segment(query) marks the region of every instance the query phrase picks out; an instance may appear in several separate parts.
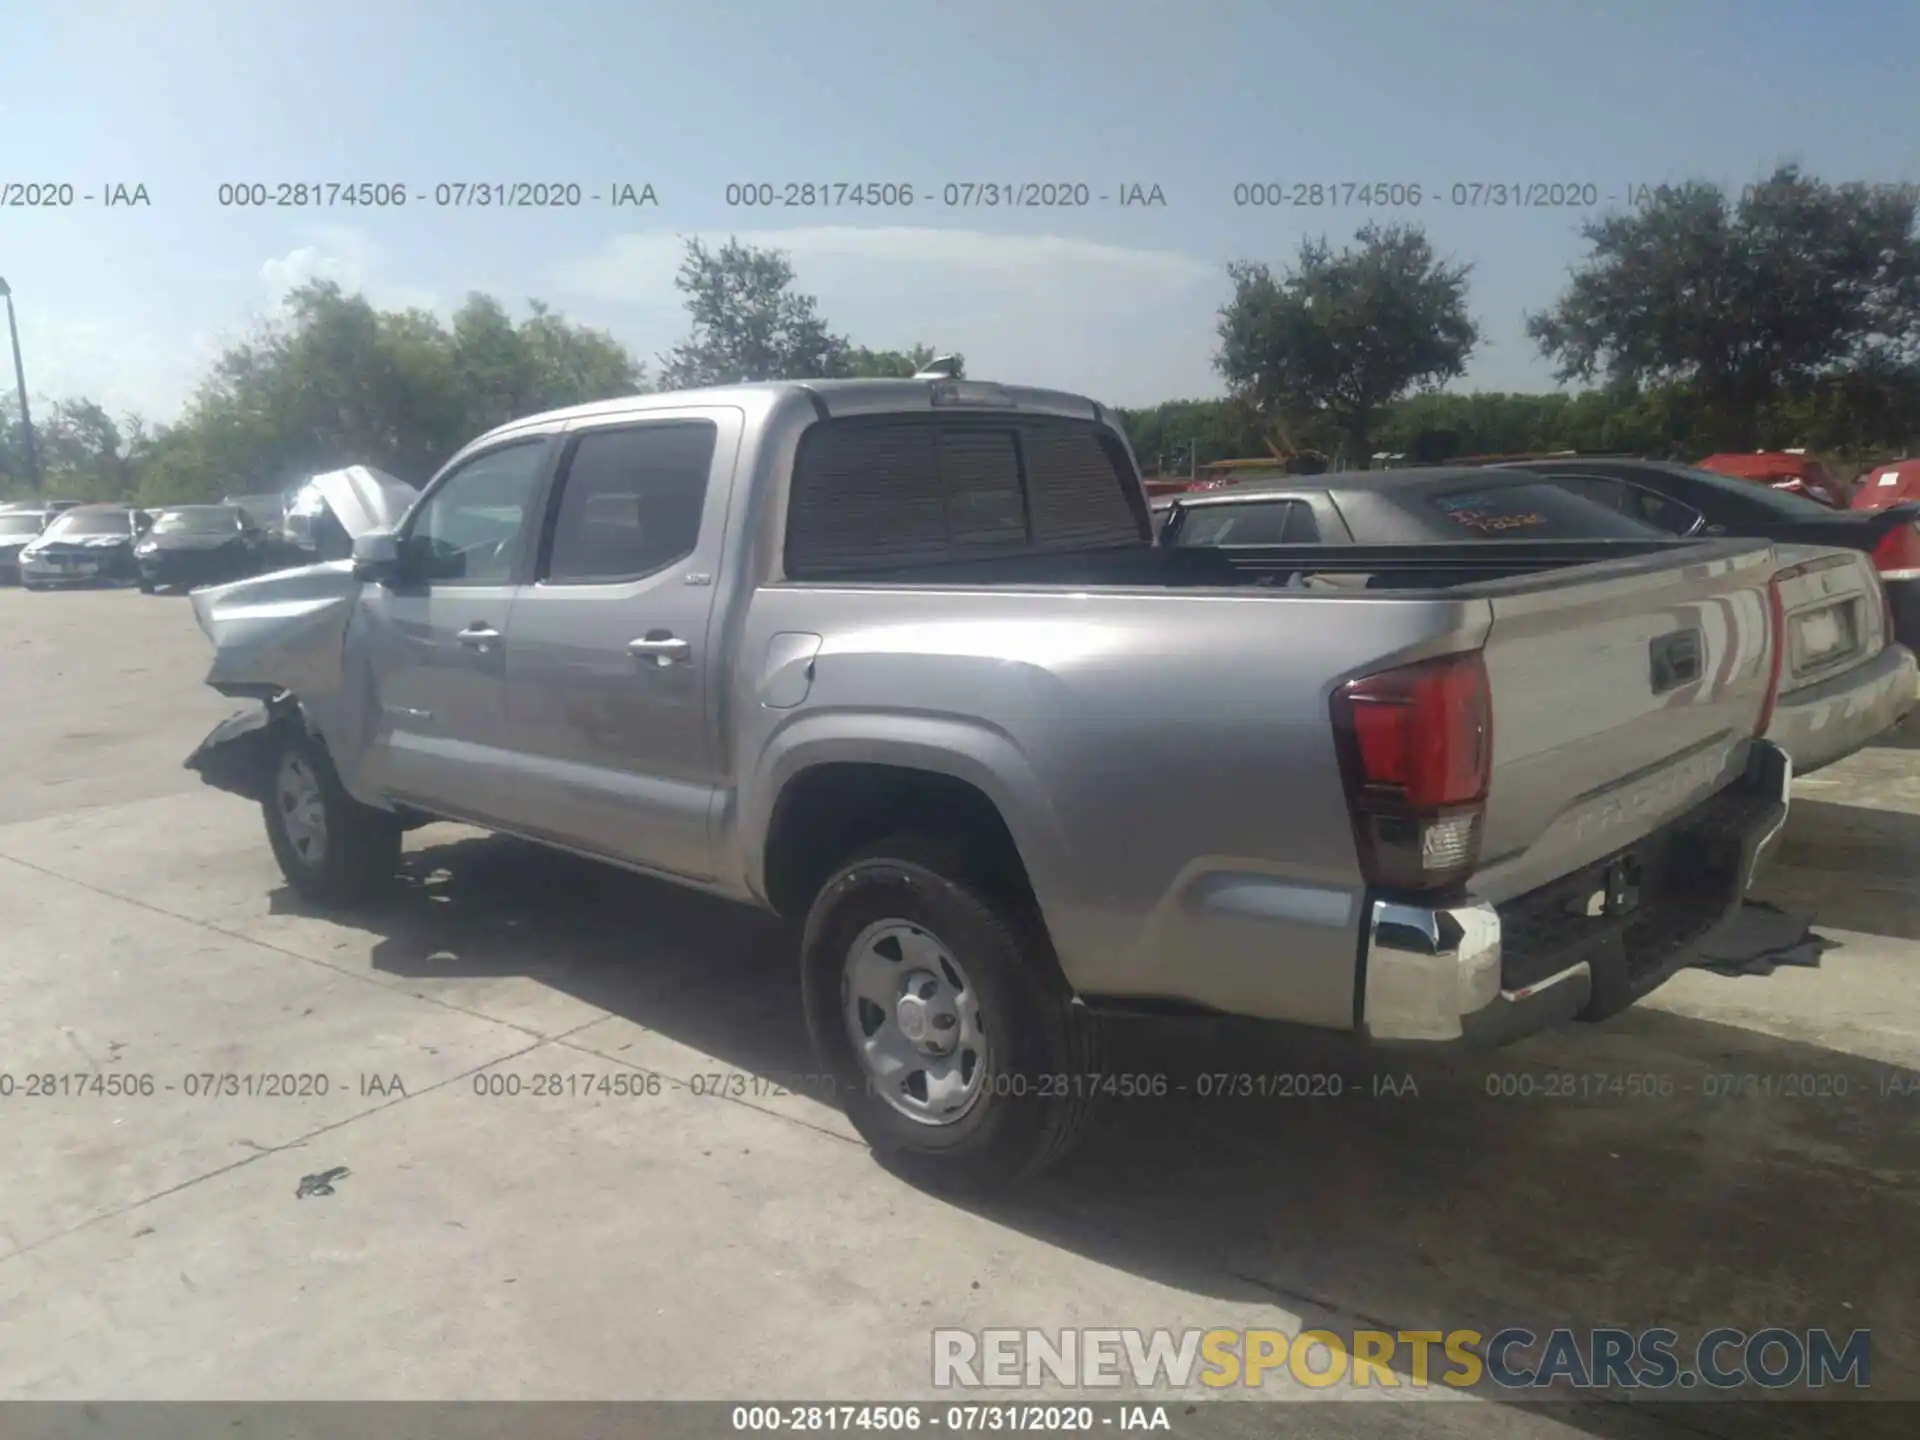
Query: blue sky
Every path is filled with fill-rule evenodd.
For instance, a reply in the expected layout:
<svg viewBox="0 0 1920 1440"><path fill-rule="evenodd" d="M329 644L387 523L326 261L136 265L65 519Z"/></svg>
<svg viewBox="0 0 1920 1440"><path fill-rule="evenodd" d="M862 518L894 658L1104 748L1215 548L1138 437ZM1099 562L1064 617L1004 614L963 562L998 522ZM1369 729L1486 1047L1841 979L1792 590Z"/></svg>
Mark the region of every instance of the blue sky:
<svg viewBox="0 0 1920 1440"><path fill-rule="evenodd" d="M329 275L383 305L426 304L446 314L470 290L546 300L652 358L686 331L672 279L682 235L729 235L785 247L834 328L875 347L928 342L967 353L972 373L1082 390L1123 405L1219 391L1210 362L1229 259L1288 260L1308 233L1346 239L1370 216L1421 222L1443 254L1474 264L1472 307L1486 335L1466 388L1544 388L1549 376L1522 332L1524 313L1550 303L1581 254L1580 210L1237 208L1236 182L1420 183L1430 193L1480 181L1591 183L1601 196L1697 176L1739 186L1792 159L1828 179L1920 180L1920 115L1911 60L1920 53L1920 8L1867 0L1608 0L1131 3L1054 0L696 0L692 3L470 0L172 0L12 0L0 38L0 182L146 185L149 208L0 209L0 272L15 288L31 389L172 419L216 354L306 276ZM658 209L436 209L437 183L523 181L653 184ZM944 184L996 180L1161 186L1165 208L952 209L933 202ZM415 196L404 209L235 210L217 204L222 182L403 182ZM729 182L902 182L933 193L906 210L728 208Z"/></svg>

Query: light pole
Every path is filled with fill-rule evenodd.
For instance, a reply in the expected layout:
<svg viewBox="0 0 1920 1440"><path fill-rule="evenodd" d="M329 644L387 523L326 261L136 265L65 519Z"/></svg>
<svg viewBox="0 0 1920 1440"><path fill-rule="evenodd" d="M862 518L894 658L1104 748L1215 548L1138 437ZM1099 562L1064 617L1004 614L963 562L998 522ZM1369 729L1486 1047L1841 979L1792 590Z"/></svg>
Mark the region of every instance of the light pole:
<svg viewBox="0 0 1920 1440"><path fill-rule="evenodd" d="M0 277L0 294L6 301L13 360L15 371L29 483L36 494L41 490L41 483L36 444L31 418L11 289L4 279Z"/></svg>

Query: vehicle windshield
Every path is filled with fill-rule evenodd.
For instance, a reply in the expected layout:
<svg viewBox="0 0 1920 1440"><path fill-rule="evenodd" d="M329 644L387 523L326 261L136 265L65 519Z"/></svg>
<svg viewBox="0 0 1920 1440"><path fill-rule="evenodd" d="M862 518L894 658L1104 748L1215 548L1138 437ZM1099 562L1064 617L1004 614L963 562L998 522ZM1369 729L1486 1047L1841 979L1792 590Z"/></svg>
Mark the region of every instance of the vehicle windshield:
<svg viewBox="0 0 1920 1440"><path fill-rule="evenodd" d="M103 511L71 510L58 518L50 528L49 534L58 537L120 535L131 533L130 511L114 509Z"/></svg>
<svg viewBox="0 0 1920 1440"><path fill-rule="evenodd" d="M42 525L41 516L33 513L16 513L12 514L0 514L0 535L8 536L25 535L31 536L38 533Z"/></svg>
<svg viewBox="0 0 1920 1440"><path fill-rule="evenodd" d="M162 513L151 528L153 534L210 534L235 531L238 527L238 522L234 511L227 507L206 506L202 507L187 507Z"/></svg>
<svg viewBox="0 0 1920 1440"><path fill-rule="evenodd" d="M1425 493L1417 503L1429 513L1445 517L1447 538L1520 540L1535 539L1622 539L1671 538L1653 527L1604 508L1547 481Z"/></svg>

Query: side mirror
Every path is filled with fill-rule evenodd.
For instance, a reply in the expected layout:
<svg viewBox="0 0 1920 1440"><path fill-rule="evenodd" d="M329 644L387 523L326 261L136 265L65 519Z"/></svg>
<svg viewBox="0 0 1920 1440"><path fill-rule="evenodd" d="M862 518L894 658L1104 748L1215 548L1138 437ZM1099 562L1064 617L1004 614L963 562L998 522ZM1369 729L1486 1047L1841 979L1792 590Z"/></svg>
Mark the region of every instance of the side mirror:
<svg viewBox="0 0 1920 1440"><path fill-rule="evenodd" d="M376 531L363 534L354 539L352 547L352 565L355 578L391 586L402 578L402 555L399 537L392 532Z"/></svg>

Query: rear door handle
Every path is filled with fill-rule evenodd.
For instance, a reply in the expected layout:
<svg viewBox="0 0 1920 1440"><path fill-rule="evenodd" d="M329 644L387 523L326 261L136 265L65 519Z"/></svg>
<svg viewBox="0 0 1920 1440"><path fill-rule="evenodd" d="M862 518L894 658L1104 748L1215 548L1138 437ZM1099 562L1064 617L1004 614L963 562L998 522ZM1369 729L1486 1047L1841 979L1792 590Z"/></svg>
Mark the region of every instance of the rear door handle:
<svg viewBox="0 0 1920 1440"><path fill-rule="evenodd" d="M637 659L650 659L658 666L666 666L685 659L690 651L690 646L687 640L662 633L656 633L630 641L627 647L628 653Z"/></svg>
<svg viewBox="0 0 1920 1440"><path fill-rule="evenodd" d="M497 630L481 622L477 622L457 633L457 638L461 644L484 654L490 651L494 643L499 640L500 635Z"/></svg>

